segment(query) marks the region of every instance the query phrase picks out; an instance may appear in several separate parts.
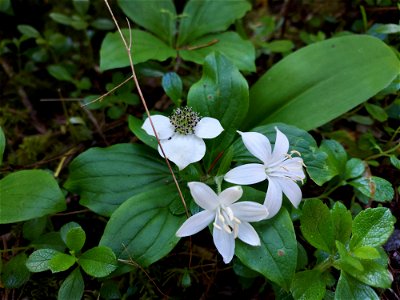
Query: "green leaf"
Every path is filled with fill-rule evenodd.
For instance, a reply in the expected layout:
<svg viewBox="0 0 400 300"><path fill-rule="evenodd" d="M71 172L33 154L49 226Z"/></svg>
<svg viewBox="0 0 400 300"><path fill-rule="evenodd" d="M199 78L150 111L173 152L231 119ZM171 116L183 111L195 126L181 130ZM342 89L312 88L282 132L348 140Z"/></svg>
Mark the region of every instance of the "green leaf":
<svg viewBox="0 0 400 300"><path fill-rule="evenodd" d="M314 270L308 270L302 272L296 273L290 289L294 299L312 299L314 300L323 299L326 291L325 287L325 283L322 276L321 272Z"/></svg>
<svg viewBox="0 0 400 300"><path fill-rule="evenodd" d="M387 86L399 73L400 63L393 51L385 43L374 37L363 35L347 35L312 44L293 53L283 59L264 74L250 89L250 105L244 129L250 128L254 126L278 121L294 125L306 130L310 130L326 123L365 101Z"/></svg>
<svg viewBox="0 0 400 300"><path fill-rule="evenodd" d="M334 228L334 232L335 236L334 239L339 241L344 244L346 244L350 238L352 230L352 217L351 213L345 206L345 205L340 202L335 202L335 203L331 211L330 211Z"/></svg>
<svg viewBox="0 0 400 300"><path fill-rule="evenodd" d="M70 17L66 15L59 13L50 13L49 15L51 19L53 19L55 22L66 25L71 25L73 21L74 20Z"/></svg>
<svg viewBox="0 0 400 300"><path fill-rule="evenodd" d="M292 222L286 209L282 208L278 214L272 219L252 224L260 236L261 242L261 246L251 246L240 241L236 241L236 248L235 252L244 265L260 273L273 282L288 290L292 281L295 272L297 261L297 243Z"/></svg>
<svg viewBox="0 0 400 300"><path fill-rule="evenodd" d="M177 54L175 50L171 48L161 40L149 33L141 30L133 29L131 31L132 41L131 54L134 65L136 64L150 60L154 60L163 61L171 57L176 57ZM113 33L108 33L101 44L100 53L100 70L103 71L111 69L125 67L129 66L129 60L127 51L121 39L119 32L115 32ZM122 29L122 32L127 42L129 42L130 36L128 29Z"/></svg>
<svg viewBox="0 0 400 300"><path fill-rule="evenodd" d="M1 166L3 161L3 157L6 145L6 140L5 135L2 128L1 127L0 125L0 166Z"/></svg>
<svg viewBox="0 0 400 300"><path fill-rule="evenodd" d="M338 175L344 174L346 166L347 158L347 154L345 150L341 144L334 140L323 140L320 146L320 150L328 154L327 161L328 170L329 170L332 177Z"/></svg>
<svg viewBox="0 0 400 300"><path fill-rule="evenodd" d="M59 232L50 232L40 236L33 241L31 245L33 247L36 249L44 249L49 248L60 251L60 252L64 252L66 248L66 246L62 240Z"/></svg>
<svg viewBox="0 0 400 300"><path fill-rule="evenodd" d="M103 277L108 275L112 272L117 268L117 261L116 257L114 253L110 248L103 246L99 246L91 249L82 254L78 262L84 271L88 274L95 277Z"/></svg>
<svg viewBox="0 0 400 300"><path fill-rule="evenodd" d="M318 249L321 249L327 252L331 253L335 251L335 237L334 226L330 212L328 207L318 199L308 199L304 204L302 210L302 215L300 219L301 225L301 231L305 239L313 246Z"/></svg>
<svg viewBox="0 0 400 300"><path fill-rule="evenodd" d="M50 270L54 273L61 272L67 270L76 263L76 258L68 254L62 253L56 253L48 262L48 266Z"/></svg>
<svg viewBox="0 0 400 300"><path fill-rule="evenodd" d="M179 50L179 55L185 60L194 62L198 64L203 64L206 56L213 52L219 52L231 61L239 70L253 72L256 70L255 63L255 52L254 45L248 40L243 39L235 32L223 32L225 33L212 34L204 36L194 41L185 47Z"/></svg>
<svg viewBox="0 0 400 300"><path fill-rule="evenodd" d="M61 65L49 65L47 68L47 70L51 76L52 76L58 80L63 81L74 82L74 80L69 72L66 68Z"/></svg>
<svg viewBox="0 0 400 300"><path fill-rule="evenodd" d="M74 222L69 222L61 227L60 231L61 237L62 239L69 249L76 252L81 250L84 244L86 239L86 235L85 232L80 225Z"/></svg>
<svg viewBox="0 0 400 300"><path fill-rule="evenodd" d="M88 0L73 0L72 2L75 9L81 16L85 16L87 13L90 5L90 1Z"/></svg>
<svg viewBox="0 0 400 300"><path fill-rule="evenodd" d="M95 28L95 29L102 30L112 30L115 28L115 24L110 19L106 18L98 18L91 22L91 26Z"/></svg>
<svg viewBox="0 0 400 300"><path fill-rule="evenodd" d="M391 213L389 209L382 207L377 208L369 208L365 210L360 212L354 219L352 229L353 235L350 242L350 248L354 250L360 247L365 246L375 247L383 245L391 235L394 229L395 218Z"/></svg>
<svg viewBox="0 0 400 300"><path fill-rule="evenodd" d="M276 40L264 44L264 42L262 45L264 52L270 53L268 52L279 53L283 53L291 51L295 46L293 42L290 40Z"/></svg>
<svg viewBox="0 0 400 300"><path fill-rule="evenodd" d="M369 246L362 246L355 249L354 248L353 254L357 257L363 259L376 259L380 257L380 255L377 249L373 247Z"/></svg>
<svg viewBox="0 0 400 300"><path fill-rule="evenodd" d="M347 276L345 272L341 272L340 276L335 292L335 300L340 300L344 299L349 300L356 300L363 299L378 300L380 299L373 289L367 285L363 284L357 280L353 279L351 276Z"/></svg>
<svg viewBox="0 0 400 300"><path fill-rule="evenodd" d="M179 106L179 100L181 99L183 90L183 86L182 81L178 74L174 72L167 72L162 78L162 86L167 95L168 95L175 104Z"/></svg>
<svg viewBox="0 0 400 300"><path fill-rule="evenodd" d="M81 154L72 161L70 165L70 176L65 184L65 188L70 191L79 194L81 197L80 203L89 208L97 213L108 216L122 203L127 199L132 196L151 189L171 183L172 179L168 169L164 162L160 157L158 153L142 145L136 144L119 144L105 148L92 148Z"/></svg>
<svg viewBox="0 0 400 300"><path fill-rule="evenodd" d="M156 35L163 40L169 45L172 45L174 36L176 32L176 26L177 16L174 4L172 0L163 0L153 1L133 0L129 1L123 0L119 0L118 3L123 12L133 21ZM134 38L133 43L137 42Z"/></svg>
<svg viewBox="0 0 400 300"><path fill-rule="evenodd" d="M41 170L24 170L9 174L0 181L1 198L8 200L0 202L0 224L13 223L32 219L59 212L66 209L64 197L56 181L53 176L46 172Z"/></svg>
<svg viewBox="0 0 400 300"><path fill-rule="evenodd" d="M390 161L393 166L398 169L400 169L400 159L399 159L394 155L390 155ZM0 149L0 153L1 155L1 151ZM0 162L1 164L1 159ZM1 136L0 138L1 140ZM1 145L1 141L0 143Z"/></svg>
<svg viewBox="0 0 400 300"><path fill-rule="evenodd" d="M26 263L27 268L32 272L42 272L50 269L49 262L55 255L60 254L60 252L56 250L52 249L41 249L34 251L29 257Z"/></svg>
<svg viewBox="0 0 400 300"><path fill-rule="evenodd" d="M40 36L40 32L38 31L33 27L29 25L26 25L22 24L17 26L18 31L20 32L27 37L32 38L39 38Z"/></svg>
<svg viewBox="0 0 400 300"><path fill-rule="evenodd" d="M251 9L250 3L244 0L233 0L235 1L227 0L218 1L206 0L201 1L195 0L189 0L184 8L180 22L178 40L178 47L187 44L208 33L223 31L227 29L235 20L243 17L247 11Z"/></svg>
<svg viewBox="0 0 400 300"><path fill-rule="evenodd" d="M245 79L234 65L222 55L218 53L208 55L205 60L203 68L203 75L201 79L190 88L188 96L188 106L190 106L202 116L206 116L215 118L219 120L224 130L217 138L207 141L207 145L208 153L205 159L207 166L223 151L228 147L236 135L236 131L245 116L248 106L248 86Z"/></svg>
<svg viewBox="0 0 400 300"><path fill-rule="evenodd" d="M4 265L1 272L1 277L2 287L9 289L14 289L19 288L29 280L30 273L26 266L27 257L25 253L22 253L15 256Z"/></svg>
<svg viewBox="0 0 400 300"><path fill-rule="evenodd" d="M364 195L376 201L382 202L386 202L391 201L394 197L394 191L390 182L382 178L374 176L369 177L363 177L349 182L349 184Z"/></svg>
<svg viewBox="0 0 400 300"><path fill-rule="evenodd" d="M344 177L345 180L359 177L360 176L364 173L365 169L365 164L361 159L357 158L352 158L346 162Z"/></svg>
<svg viewBox="0 0 400 300"><path fill-rule="evenodd" d="M388 118L388 116L385 110L381 107L377 105L368 103L365 103L365 107L369 114L375 119L381 122L383 122L387 120Z"/></svg>
<svg viewBox="0 0 400 300"><path fill-rule="evenodd" d="M84 291L84 283L82 275L79 269L80 268L76 268L64 281L61 285L59 290L57 299L60 300L77 300L82 299L82 298Z"/></svg>
<svg viewBox="0 0 400 300"><path fill-rule="evenodd" d="M160 186L132 197L122 204L112 215L106 227L99 245L110 247L119 258L126 259L132 258L135 262L145 267L160 259L169 253L179 240L175 233L184 221L186 217L174 215L171 209L180 200L175 186Z"/></svg>
<svg viewBox="0 0 400 300"><path fill-rule="evenodd" d="M354 257L344 245L338 241L336 241L336 246L338 250L338 252L340 256L340 260L338 262L340 265L341 269L347 269L345 268L355 269L361 272L365 271L364 270L364 267L359 258Z"/></svg>
<svg viewBox="0 0 400 300"><path fill-rule="evenodd" d="M154 149L157 149L158 147L157 139L155 137L148 134L142 128L144 121L137 118L129 114L128 119L128 124L129 128L134 135L141 141L147 145Z"/></svg>
<svg viewBox="0 0 400 300"><path fill-rule="evenodd" d="M40 218L36 218L28 221L24 223L23 228L23 237L28 240L32 241L40 237L43 233L46 227L47 223L47 217L42 217Z"/></svg>

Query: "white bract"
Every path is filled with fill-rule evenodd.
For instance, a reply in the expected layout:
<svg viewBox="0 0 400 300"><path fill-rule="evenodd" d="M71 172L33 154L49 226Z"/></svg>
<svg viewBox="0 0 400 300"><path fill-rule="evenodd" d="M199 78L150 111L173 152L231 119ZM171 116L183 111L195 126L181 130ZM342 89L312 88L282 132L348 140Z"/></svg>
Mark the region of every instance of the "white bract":
<svg viewBox="0 0 400 300"><path fill-rule="evenodd" d="M303 160L299 157L292 157L293 152L300 155L297 151L293 151L288 155L289 146L289 142L286 136L276 128L276 139L273 151L271 149L271 145L267 137L257 132L239 132L245 146L249 152L262 161L262 164L258 163L253 163L242 165L231 170L223 177L227 181L235 184L248 185L268 180L268 187L264 204L267 207L270 219L278 212L282 205L282 191L296 208L302 199L302 193L296 181L303 181L305 177L303 169Z"/></svg>
<svg viewBox="0 0 400 300"><path fill-rule="evenodd" d="M188 185L192 196L196 203L205 210L192 216L186 220L176 233L177 237L183 237L192 235L200 231L213 222L213 239L218 251L222 256L225 263L229 263L233 258L235 247L235 239L238 238L249 245L256 246L260 246L260 239L256 231L248 222L254 222L266 219L268 215L268 211L266 207L258 203L249 201L235 202L241 198L243 191L240 186L235 186L224 190L218 195L206 184L199 182L189 182Z"/></svg>
<svg viewBox="0 0 400 300"><path fill-rule="evenodd" d="M150 116L165 154L167 158L176 164L180 170L181 170L191 163L199 161L205 156L206 146L203 140L217 137L223 130L219 121L215 118L207 117L200 118L199 114L188 107L181 108L177 108L169 118L161 115ZM142 127L149 135L155 136L153 129L148 118L145 121ZM164 156L159 145L157 150L163 158Z"/></svg>

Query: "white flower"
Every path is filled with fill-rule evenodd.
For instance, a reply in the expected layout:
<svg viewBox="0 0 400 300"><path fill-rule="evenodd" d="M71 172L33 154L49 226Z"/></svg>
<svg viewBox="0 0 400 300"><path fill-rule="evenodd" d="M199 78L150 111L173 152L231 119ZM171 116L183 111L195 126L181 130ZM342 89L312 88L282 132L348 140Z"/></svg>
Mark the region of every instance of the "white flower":
<svg viewBox="0 0 400 300"><path fill-rule="evenodd" d="M235 237L250 245L260 246L260 240L256 230L247 222L253 222L262 220L267 218L268 214L266 207L258 203L249 201L244 201L235 203L242 195L244 190L239 186L235 186L224 190L218 195L206 184L199 182L189 182L188 185L192 196L196 203L205 210L187 219L179 229L176 234L179 238L192 235L200 231L213 222L213 239L217 249L222 256L225 263L229 263L233 258L235 246Z"/></svg>
<svg viewBox="0 0 400 300"><path fill-rule="evenodd" d="M303 169L303 160L299 157L293 157L288 153L289 147L289 142L286 136L276 128L276 139L273 151L271 150L271 146L267 137L257 132L239 132L245 145L249 152L262 161L262 164L258 163L252 163L243 165L230 170L224 177L225 180L232 183L246 185L261 182L267 179L269 183L264 204L267 208L271 219L279 210L282 204L282 191L296 208L302 199L302 193L295 181L303 181L305 177ZM301 154L296 151L292 151L292 153Z"/></svg>
<svg viewBox="0 0 400 300"><path fill-rule="evenodd" d="M160 115L155 115L151 117L152 122L154 126L163 149L167 158L176 164L180 170L181 170L191 163L199 161L204 157L206 149L205 143L203 139L215 138L224 130L217 119L208 117L199 118L199 114L188 107L175 109L170 118ZM148 118L145 121L142 127L149 135L155 136L153 129ZM164 157L159 145L158 152Z"/></svg>

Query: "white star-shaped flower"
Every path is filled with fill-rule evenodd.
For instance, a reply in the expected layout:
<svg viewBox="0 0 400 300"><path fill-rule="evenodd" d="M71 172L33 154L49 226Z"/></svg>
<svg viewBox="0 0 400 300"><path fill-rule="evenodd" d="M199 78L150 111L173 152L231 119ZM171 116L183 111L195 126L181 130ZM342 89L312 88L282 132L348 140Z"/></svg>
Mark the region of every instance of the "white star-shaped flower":
<svg viewBox="0 0 400 300"><path fill-rule="evenodd" d="M206 146L203 139L215 138L224 130L217 119L209 117L200 118L198 114L188 107L175 109L170 118L160 115L150 116L163 149L167 158L176 164L181 171L183 169L191 163L199 161L205 156ZM142 127L149 135L155 136L151 125L149 119L146 119ZM164 157L159 145L158 151L162 157Z"/></svg>
<svg viewBox="0 0 400 300"><path fill-rule="evenodd" d="M289 142L286 136L276 127L276 139L273 151L271 149L271 145L267 137L257 132L239 132L245 146L249 152L262 161L262 164L258 163L253 163L242 165L231 170L223 177L227 182L244 185L254 184L263 181L267 179L269 183L264 204L267 208L269 213L269 218L271 218L278 212L282 205L282 193L284 193L296 209L302 198L302 193L295 181L303 181L305 177L303 169L303 160L299 157L292 157L291 154L294 153L300 154L296 151L292 151L292 153L288 155L289 146Z"/></svg>
<svg viewBox="0 0 400 300"><path fill-rule="evenodd" d="M248 222L254 222L266 219L268 215L268 211L266 207L258 203L249 201L235 202L241 198L243 191L240 186L234 186L226 189L218 195L206 184L199 182L189 182L188 185L192 196L196 203L204 210L192 216L186 220L176 233L177 237L183 237L192 235L200 231L213 222L213 239L218 251L222 256L225 263L229 263L233 258L235 247L235 239L238 238L249 245L256 246L260 246L260 239L256 231Z"/></svg>

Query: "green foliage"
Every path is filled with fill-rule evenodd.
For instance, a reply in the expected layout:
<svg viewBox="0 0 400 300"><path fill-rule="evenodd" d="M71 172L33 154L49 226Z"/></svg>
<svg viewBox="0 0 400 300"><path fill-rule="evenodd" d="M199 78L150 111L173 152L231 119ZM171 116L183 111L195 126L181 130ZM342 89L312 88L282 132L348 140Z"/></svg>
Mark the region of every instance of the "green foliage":
<svg viewBox="0 0 400 300"><path fill-rule="evenodd" d="M62 226L60 230L61 237L64 242L71 251L77 252L81 250L84 244L86 239L86 235L84 231L80 226L80 225L74 222L70 222Z"/></svg>
<svg viewBox="0 0 400 300"><path fill-rule="evenodd" d="M167 72L162 78L162 86L165 92L175 104L179 107L181 102L183 87L182 81L178 74L174 72Z"/></svg>
<svg viewBox="0 0 400 300"><path fill-rule="evenodd" d="M84 271L88 274L95 277L103 277L108 275L117 268L116 261L116 257L114 253L110 248L103 246L98 246L100 247L95 247L87 251L80 256L78 262Z"/></svg>
<svg viewBox="0 0 400 300"><path fill-rule="evenodd" d="M20 287L24 285L28 281L30 277L30 273L25 264L27 260L27 257L25 253L20 254L15 256L2 267L1 274L1 281L5 288L11 289L15 289Z"/></svg>
<svg viewBox="0 0 400 300"><path fill-rule="evenodd" d="M65 279L60 287L58 294L58 299L62 300L81 299L83 295L84 289L84 281L81 273L79 268L76 268L73 272L72 271L66 279Z"/></svg>

